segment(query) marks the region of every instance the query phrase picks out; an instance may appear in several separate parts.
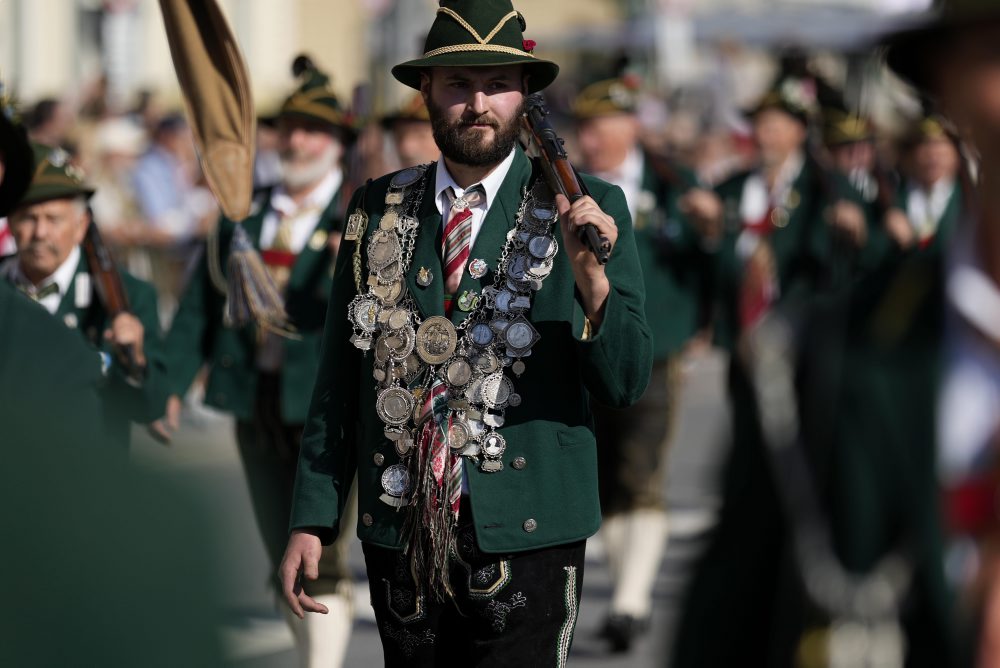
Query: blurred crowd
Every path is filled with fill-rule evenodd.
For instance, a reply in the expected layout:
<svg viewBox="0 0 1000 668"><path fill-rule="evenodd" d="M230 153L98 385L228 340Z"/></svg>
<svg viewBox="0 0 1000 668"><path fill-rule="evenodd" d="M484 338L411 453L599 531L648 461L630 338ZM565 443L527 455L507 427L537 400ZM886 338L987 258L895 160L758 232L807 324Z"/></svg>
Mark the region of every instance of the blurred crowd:
<svg viewBox="0 0 1000 668"><path fill-rule="evenodd" d="M737 352L746 342L741 337L784 292L791 294L799 279L817 282L818 269L805 263L829 263L834 280L857 285L914 253L945 254L973 175L949 124L918 100L910 100L892 125L878 125L859 94L860 83L823 75L804 51L773 53L774 76L752 105L743 106L706 88L665 92L647 84L641 71L620 58L593 82L552 91L548 101L573 162L613 183L630 183L630 159L640 149L677 206L675 213L697 232L698 254L740 258L741 283L734 288L722 272L700 269L690 308L691 332L686 333L683 352L713 343ZM22 105L22 118L33 142L65 149L96 192L89 202L94 220L122 267L156 286L161 324L166 330L221 213L201 171L191 130L181 110L165 108L156 91L142 91L130 109L111 110L99 85L83 97L47 98ZM351 192L372 178L406 167L438 160L429 116L420 96L411 94L398 109L349 110L333 149L344 171L339 216L343 220ZM947 566L950 584L972 601L984 596L978 540L985 523L983 496L993 492L968 476L968 461L949 461L946 454L943 469L949 489ZM299 176L311 182L316 175L294 172L298 146L283 133L277 113L257 117L254 180L257 189L283 184L292 191ZM825 202L820 215L833 232L816 243L830 243L835 250L800 241L793 251L781 250L780 232L814 197ZM648 600L634 611L611 616L608 634L614 649L627 650L648 610ZM639 188L625 193L634 221L656 209L659 192ZM652 241L676 253L677 233L670 219L648 223ZM0 220L0 257L17 251L5 223ZM736 407L737 443L757 428L743 423ZM880 86L888 79L884 71L864 73ZM804 168L815 177L807 187L797 179ZM778 591L781 583L763 578L757 584ZM742 522L735 515L722 517L724 527ZM751 583L755 573L733 573ZM699 612L693 611L688 624L697 625ZM730 388L737 406L741 390ZM773 233L774 245L761 242Z"/></svg>

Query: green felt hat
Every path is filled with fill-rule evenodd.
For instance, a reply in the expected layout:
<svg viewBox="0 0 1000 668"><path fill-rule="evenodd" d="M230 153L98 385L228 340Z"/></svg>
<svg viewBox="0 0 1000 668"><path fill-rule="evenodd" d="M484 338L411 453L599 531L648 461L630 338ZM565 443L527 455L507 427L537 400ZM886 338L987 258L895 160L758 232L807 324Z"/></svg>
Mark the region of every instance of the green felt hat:
<svg viewBox="0 0 1000 668"><path fill-rule="evenodd" d="M3 176L0 182L0 217L6 216L22 197L29 186L34 164L33 154L24 129L18 120L13 102L2 95L2 87L0 87L0 158L4 165Z"/></svg>
<svg viewBox="0 0 1000 668"><path fill-rule="evenodd" d="M300 87L284 101L277 118L299 118L319 122L345 131L351 137L357 132L351 115L342 107L338 98L330 85L330 77L316 66L308 56L300 55L293 61L292 72L300 81Z"/></svg>
<svg viewBox="0 0 1000 668"><path fill-rule="evenodd" d="M379 120L381 126L386 129L391 129L396 122L430 122L430 118L428 110L420 93L416 93L411 97L400 107L391 113L384 115Z"/></svg>
<svg viewBox="0 0 1000 668"><path fill-rule="evenodd" d="M81 196L89 198L95 191L85 183L83 171L71 163L69 154L64 150L33 142L31 146L34 154L34 169L31 182L26 193L15 206L19 207L51 200Z"/></svg>
<svg viewBox="0 0 1000 668"><path fill-rule="evenodd" d="M618 114L630 114L635 113L638 103L638 98L641 86L637 76L625 76L595 82L587 86L577 95L572 104L572 112L575 120L584 120L597 117Z"/></svg>
<svg viewBox="0 0 1000 668"><path fill-rule="evenodd" d="M871 120L856 110L849 109L842 93L831 88L830 93L825 101L821 102L822 110L822 129L823 143L830 148L834 147L875 140L875 127Z"/></svg>
<svg viewBox="0 0 1000 668"><path fill-rule="evenodd" d="M419 89L421 72L432 67L461 67L523 65L528 76L529 94L544 89L556 78L559 68L555 63L536 58L533 54L535 43L522 37L526 25L522 15L514 9L510 0L441 0L435 19L426 39L423 57L396 65L392 70L393 77L411 88Z"/></svg>
<svg viewBox="0 0 1000 668"><path fill-rule="evenodd" d="M752 117L767 109L779 109L794 117L806 126L811 120L819 110L817 99L817 85L815 79L808 77L802 77L787 75L776 79L771 87L747 113Z"/></svg>
<svg viewBox="0 0 1000 668"><path fill-rule="evenodd" d="M994 0L936 0L934 7L915 23L887 35L882 39L886 49L886 64L899 76L919 89L926 90L929 84L927 67L936 53L935 48L947 34L957 29L1000 19L1000 4Z"/></svg>

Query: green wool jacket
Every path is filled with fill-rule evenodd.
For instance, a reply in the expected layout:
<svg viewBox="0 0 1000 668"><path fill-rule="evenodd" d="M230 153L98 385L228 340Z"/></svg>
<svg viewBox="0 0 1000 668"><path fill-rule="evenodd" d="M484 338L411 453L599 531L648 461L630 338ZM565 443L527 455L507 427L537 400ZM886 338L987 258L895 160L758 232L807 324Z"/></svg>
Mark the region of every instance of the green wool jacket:
<svg viewBox="0 0 1000 668"><path fill-rule="evenodd" d="M699 236L679 210L679 200L695 183L694 176L647 154L643 156L643 177L634 225L635 241L644 279L646 298L646 319L653 334L654 346L654 360L661 361L679 352L701 324L702 307L708 286L708 257L702 249Z"/></svg>
<svg viewBox="0 0 1000 668"><path fill-rule="evenodd" d="M253 416L258 373L256 365L258 330L255 326L227 327L223 321L225 298L213 281L209 262L215 263L223 275L227 270L230 242L236 224L224 218L219 222L217 256L209 258L209 254L216 246L207 247L186 287L166 340L170 393L183 397L201 366L210 365L204 403L244 420ZM328 235L341 229L341 196L339 190L321 215L314 231L293 265L285 296L285 307L291 323L296 328L297 338L283 338L284 358L281 370L281 412L286 424L302 424L306 418L310 395L319 363L321 342L334 257L327 243ZM271 189L265 189L257 195L258 210L242 223L257 249L264 219L270 209Z"/></svg>
<svg viewBox="0 0 1000 668"><path fill-rule="evenodd" d="M24 447L51 448L57 445L79 446L91 453L106 440L103 436L101 389L105 382L99 354L75 332L66 327L4 280L0 282L0 380L0 421L4 426L4 441L12 453Z"/></svg>
<svg viewBox="0 0 1000 668"><path fill-rule="evenodd" d="M789 210L789 220L786 226L774 230L768 237L775 257L780 291L778 302L844 286L851 278L857 253L846 244L835 239L824 217L824 210L840 198L863 205L859 193L839 174L823 171L808 157L792 188L798 195L798 205ZM743 262L737 253L737 243L743 230L740 209L743 187L752 172L747 172L735 176L719 185L716 190L724 205L724 237L714 256L715 303L714 314L715 334L718 344L731 349L739 338L739 297L743 274Z"/></svg>
<svg viewBox="0 0 1000 668"><path fill-rule="evenodd" d="M104 332L111 326L111 320L96 294L86 257L82 255L67 293L63 296L54 317L70 329L77 330L94 349L107 354L110 364L106 371L107 378L101 390L102 412L108 440L126 450L130 442L131 422L145 424L161 417L165 398L165 371L156 292L152 285L123 271L119 271L129 300L130 311L138 318L144 329L143 349L147 360L147 374L141 386L135 387L128 382L111 345L104 339ZM17 261L16 257L9 257L0 264L0 274L11 277Z"/></svg>
<svg viewBox="0 0 1000 668"><path fill-rule="evenodd" d="M507 443L501 472L488 474L471 465L465 467L478 545L487 552L519 551L577 541L594 534L600 525L595 441L588 397L617 408L636 402L646 387L652 363L652 337L644 317L644 291L629 214L621 190L595 179L583 177L599 206L615 219L620 235L606 270L612 286L603 323L594 337L583 342L584 313L576 295L574 276L561 244L554 268L535 297L528 317L542 337L526 360L527 370L514 384L523 401L519 407L507 409L505 426L500 431ZM325 544L333 541L355 471L358 479L359 537L369 543L399 549L405 513L380 502L382 472L400 460L377 415L372 355L357 350L349 341L352 331L346 308L356 293L350 253L354 244L347 244L337 267L324 340L323 358L301 447L290 528L317 528ZM491 269L479 280L465 273L458 292L492 286L507 232L514 228L523 190L539 177L536 166L518 148L512 165L489 211L469 257L485 259ZM424 318L444 314L443 272L439 253L442 221L431 192L425 194L420 212L420 227L407 277L408 288ZM381 219L390 176L372 182L355 196L348 210L364 209L370 217L362 250ZM421 266L433 271L433 281L425 288L415 280ZM456 308L452 321L459 322L467 315ZM524 457L524 467L514 468L509 462ZM367 279L367 267L362 266L362 283Z"/></svg>

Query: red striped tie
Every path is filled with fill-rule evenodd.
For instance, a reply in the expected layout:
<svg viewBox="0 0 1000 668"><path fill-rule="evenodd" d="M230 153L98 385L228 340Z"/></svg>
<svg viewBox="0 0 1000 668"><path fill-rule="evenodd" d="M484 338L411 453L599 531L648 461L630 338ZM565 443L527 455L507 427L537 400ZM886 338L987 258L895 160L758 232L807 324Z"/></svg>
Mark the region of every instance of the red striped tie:
<svg viewBox="0 0 1000 668"><path fill-rule="evenodd" d="M449 218L444 229L442 255L443 259L445 284L445 313L449 318L453 309L454 296L461 282L462 276L470 255L470 242L472 234L472 208L481 201L482 193L477 189L471 189L461 197L456 198L453 189L449 189L448 194L451 205L449 209Z"/></svg>

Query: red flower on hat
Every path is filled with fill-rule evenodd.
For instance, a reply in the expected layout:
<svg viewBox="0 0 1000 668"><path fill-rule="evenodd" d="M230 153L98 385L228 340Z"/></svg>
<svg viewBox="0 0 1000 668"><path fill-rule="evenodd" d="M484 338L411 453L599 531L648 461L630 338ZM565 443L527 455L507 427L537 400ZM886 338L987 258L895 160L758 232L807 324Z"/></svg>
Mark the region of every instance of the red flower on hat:
<svg viewBox="0 0 1000 668"><path fill-rule="evenodd" d="M534 40L526 39L522 41L523 50L529 53L532 53L537 44Z"/></svg>

